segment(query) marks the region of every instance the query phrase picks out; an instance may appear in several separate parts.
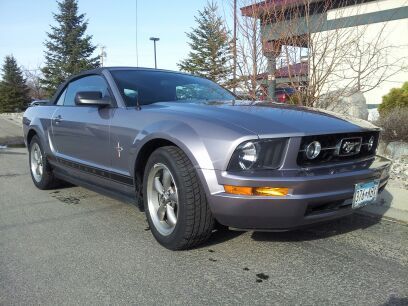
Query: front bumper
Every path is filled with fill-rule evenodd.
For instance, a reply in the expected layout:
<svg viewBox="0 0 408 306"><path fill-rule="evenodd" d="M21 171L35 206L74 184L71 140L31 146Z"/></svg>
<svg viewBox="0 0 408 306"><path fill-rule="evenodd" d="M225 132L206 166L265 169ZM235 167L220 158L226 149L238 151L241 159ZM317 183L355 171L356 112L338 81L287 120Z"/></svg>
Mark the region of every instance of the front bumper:
<svg viewBox="0 0 408 306"><path fill-rule="evenodd" d="M316 169L288 170L278 170L270 172L256 172L239 175L223 172L218 173L220 184L227 185L261 187L288 187L291 191L289 195L280 197L246 196L234 195L223 192L210 195L208 199L213 215L221 224L235 228L244 229L269 230L284 230L296 228L345 216L355 211L351 207L355 184L380 179L380 186L379 193L383 190L388 180L391 163L388 159L377 156L370 160Z"/></svg>

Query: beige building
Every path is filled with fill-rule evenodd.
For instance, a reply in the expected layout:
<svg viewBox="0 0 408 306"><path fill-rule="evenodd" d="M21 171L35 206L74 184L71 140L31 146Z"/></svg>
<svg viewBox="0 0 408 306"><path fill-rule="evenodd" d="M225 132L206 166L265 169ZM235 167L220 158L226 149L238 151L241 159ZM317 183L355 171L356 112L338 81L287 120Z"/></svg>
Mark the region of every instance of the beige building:
<svg viewBox="0 0 408 306"><path fill-rule="evenodd" d="M321 95L335 90L354 91L362 91L368 104L381 104L381 99L392 87L400 87L408 78L408 0L380 0L372 1L356 0L352 1L338 0L268 0L241 9L242 14L249 17L259 18L261 23L264 52L270 62L268 74L268 86L273 89L276 85L276 60L280 57L290 58L290 51L298 49L304 49L307 55L309 68L307 80L310 86L315 86L315 93Z"/></svg>

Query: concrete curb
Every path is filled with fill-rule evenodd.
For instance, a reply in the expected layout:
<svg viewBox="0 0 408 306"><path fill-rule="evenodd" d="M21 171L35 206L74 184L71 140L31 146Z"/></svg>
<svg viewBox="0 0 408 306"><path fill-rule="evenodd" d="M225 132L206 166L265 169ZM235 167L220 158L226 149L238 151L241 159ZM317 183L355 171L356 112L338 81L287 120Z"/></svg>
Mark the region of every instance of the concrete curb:
<svg viewBox="0 0 408 306"><path fill-rule="evenodd" d="M374 217L379 217L387 219L401 223L408 224L408 212L392 208L385 209L382 207L377 207L373 205L372 206L362 209L359 213L363 215L366 215Z"/></svg>
<svg viewBox="0 0 408 306"><path fill-rule="evenodd" d="M7 146L19 146L24 145L24 138L21 136L16 136L14 137L1 137L0 140L0 145Z"/></svg>
<svg viewBox="0 0 408 306"><path fill-rule="evenodd" d="M366 206L360 210L360 213L369 215L373 216L378 216L387 218L391 219L408 224L408 190L391 186L387 186L385 190L378 196L378 200L374 204Z"/></svg>
<svg viewBox="0 0 408 306"><path fill-rule="evenodd" d="M13 117L9 117L14 114L1 114L0 119L0 145L5 146L5 145L10 146L20 146L24 144L24 140L23 135L22 126L21 122L17 121Z"/></svg>

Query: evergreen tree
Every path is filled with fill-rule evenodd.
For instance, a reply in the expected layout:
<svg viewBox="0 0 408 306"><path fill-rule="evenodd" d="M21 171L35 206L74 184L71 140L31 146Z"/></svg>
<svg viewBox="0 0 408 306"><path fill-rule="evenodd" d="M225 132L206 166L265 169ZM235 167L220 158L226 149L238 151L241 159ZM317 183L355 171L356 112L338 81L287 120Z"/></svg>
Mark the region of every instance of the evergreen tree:
<svg viewBox="0 0 408 306"><path fill-rule="evenodd" d="M60 84L68 77L81 71L98 67L99 63L98 57L91 57L96 47L91 44L92 36L85 34L88 22L84 20L85 14L78 14L78 7L77 0L64 0L58 2L59 10L59 14L54 14L54 18L58 24L57 26L51 26L51 32L47 33L48 39L45 43L46 48L45 55L46 63L42 71L44 76L42 83L46 90L48 95L52 95Z"/></svg>
<svg viewBox="0 0 408 306"><path fill-rule="evenodd" d="M30 100L28 93L29 89L26 84L26 81L23 75L22 71L18 65L16 59L11 55L5 57L4 63L2 69L2 79L0 83L0 113L5 112L11 112L20 111L26 108Z"/></svg>
<svg viewBox="0 0 408 306"><path fill-rule="evenodd" d="M180 70L188 72L196 75L205 77L222 84L227 84L232 72L231 59L231 48L228 33L222 20L217 14L218 9L216 4L212 2L208 2L206 6L203 10L198 12L199 16L194 18L198 25L191 32L186 34L190 41L189 45L192 49L187 58L181 61L178 65Z"/></svg>

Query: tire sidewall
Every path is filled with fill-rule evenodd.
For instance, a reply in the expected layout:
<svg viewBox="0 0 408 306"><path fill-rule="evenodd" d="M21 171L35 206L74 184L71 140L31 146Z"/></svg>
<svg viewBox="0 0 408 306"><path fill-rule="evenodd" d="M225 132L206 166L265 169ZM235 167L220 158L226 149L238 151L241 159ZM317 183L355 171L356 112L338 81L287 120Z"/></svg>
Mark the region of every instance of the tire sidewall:
<svg viewBox="0 0 408 306"><path fill-rule="evenodd" d="M42 144L41 143L38 136L35 135L31 140L29 146L29 168L31 177L33 182L36 187L40 189L44 189L46 188L48 184L50 179L49 177L47 159L46 161L45 155ZM40 149L42 156L43 169L43 173L40 182L36 181L33 175L31 167L31 162L32 146L36 143L37 143Z"/></svg>
<svg viewBox="0 0 408 306"><path fill-rule="evenodd" d="M143 183L143 198L146 215L151 231L154 236L161 244L170 249L176 249L179 241L183 239L186 229L186 190L185 183L177 169L177 164L169 152L161 148L160 148L154 152L148 160L144 174ZM150 215L147 193L147 181L150 170L157 163L162 163L169 169L177 186L178 196L178 210L177 223L172 233L167 236L162 235L155 227Z"/></svg>

